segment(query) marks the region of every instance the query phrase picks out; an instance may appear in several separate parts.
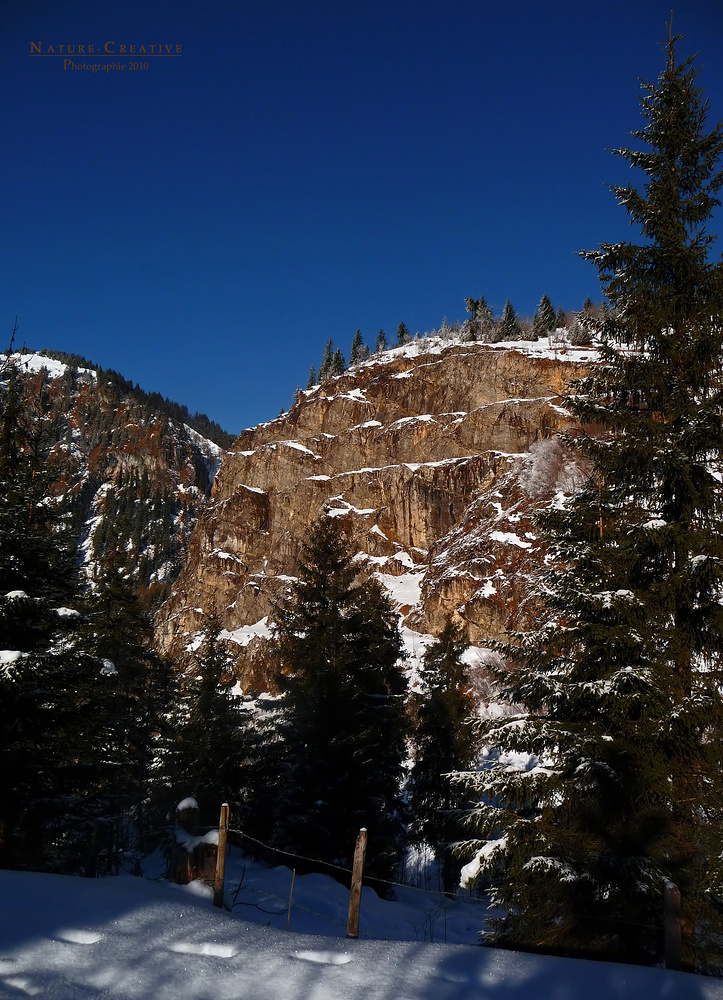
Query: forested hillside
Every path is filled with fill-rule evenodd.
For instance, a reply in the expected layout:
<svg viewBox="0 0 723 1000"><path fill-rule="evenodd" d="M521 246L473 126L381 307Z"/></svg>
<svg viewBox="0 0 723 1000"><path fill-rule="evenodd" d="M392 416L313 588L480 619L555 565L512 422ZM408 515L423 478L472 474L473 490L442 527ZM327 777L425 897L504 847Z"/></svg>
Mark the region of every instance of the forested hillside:
<svg viewBox="0 0 723 1000"><path fill-rule="evenodd" d="M73 356L23 351L4 359L4 376L0 381L0 398L5 406L11 389L7 381L12 373L17 411L17 431L39 458L51 460L67 498L80 561L86 576L93 577L101 560L114 551L136 581L157 600L180 570L190 534L202 510L221 460L222 448L183 421L187 410L156 395L143 393L116 373L77 365ZM205 418L194 421L199 427L209 423Z"/></svg>

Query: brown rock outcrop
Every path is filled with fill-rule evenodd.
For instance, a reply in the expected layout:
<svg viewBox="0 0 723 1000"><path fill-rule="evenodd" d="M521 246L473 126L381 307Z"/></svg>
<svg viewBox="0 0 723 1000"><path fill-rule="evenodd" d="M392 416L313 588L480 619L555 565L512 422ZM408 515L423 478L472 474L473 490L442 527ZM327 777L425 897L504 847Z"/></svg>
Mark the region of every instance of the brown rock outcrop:
<svg viewBox="0 0 723 1000"><path fill-rule="evenodd" d="M450 345L434 338L384 354L301 395L289 413L244 432L224 458L210 502L192 536L186 565L158 619L161 644L180 658L207 613L215 612L239 644L239 674L246 687L265 686L263 622L296 572L301 549L312 522L324 512L342 518L367 570L379 573L415 632L437 631L448 612L466 622L472 643L502 634L524 607L530 577L544 556L531 520L536 506L575 477L575 463L553 436L571 423L557 396L580 374L591 353L582 351L561 359L533 344L526 351L473 343Z"/></svg>

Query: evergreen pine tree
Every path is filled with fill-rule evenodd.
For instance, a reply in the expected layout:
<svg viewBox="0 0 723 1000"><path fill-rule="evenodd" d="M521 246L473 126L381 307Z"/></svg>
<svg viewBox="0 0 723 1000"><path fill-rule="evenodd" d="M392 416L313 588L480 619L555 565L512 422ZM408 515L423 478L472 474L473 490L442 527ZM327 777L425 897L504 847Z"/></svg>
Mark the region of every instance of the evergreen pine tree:
<svg viewBox="0 0 723 1000"><path fill-rule="evenodd" d="M448 776L451 772L469 769L474 763L476 740L472 726L474 715L474 701L469 688L462 656L467 646L463 629L448 620L434 644L425 652L420 679L423 690L410 698L413 720L412 742L414 761L409 782L409 803L413 839L419 843L426 842L434 849L442 874L444 892L451 893L457 889L459 881L459 866L452 854L452 843L463 838L459 819L453 812L467 803L467 797L459 785L452 785Z"/></svg>
<svg viewBox="0 0 723 1000"><path fill-rule="evenodd" d="M479 301L472 298L465 298L465 305L466 311L471 314L469 319L464 322L464 339L470 341L475 341L479 339L479 329L476 320L476 314L479 303ZM446 319L443 322L440 333L443 337L448 334L448 329Z"/></svg>
<svg viewBox="0 0 723 1000"><path fill-rule="evenodd" d="M195 663L188 668L181 682L181 697L184 717L174 747L174 778L177 789L175 797L191 795L198 801L201 814L211 825L216 820L221 803L228 802L237 817L243 817L251 802L252 794L249 781L254 738L250 720L250 712L243 698L232 691L236 683L233 671L233 655L220 636L222 627L218 617L211 616L204 627L201 645L195 655Z"/></svg>
<svg viewBox="0 0 723 1000"><path fill-rule="evenodd" d="M309 374L306 387L307 391L312 389L316 384L318 384L316 371L313 365L310 368Z"/></svg>
<svg viewBox="0 0 723 1000"><path fill-rule="evenodd" d="M277 799L276 846L293 853L350 868L359 828L368 828L366 872L371 876L392 877L403 837L400 795L404 751L406 682L398 666L404 650L395 615L378 582L356 583L357 569L337 519L323 518L314 526L289 600L277 610L277 652L282 670L280 682L284 696L281 710L282 762Z"/></svg>
<svg viewBox="0 0 723 1000"><path fill-rule="evenodd" d="M532 326L532 333L535 340L541 339L547 336L549 330L544 319L539 311L536 311L533 317Z"/></svg>
<svg viewBox="0 0 723 1000"><path fill-rule="evenodd" d="M78 622L79 585L75 568L75 542L70 511L55 486L64 475L63 451L53 449L45 434L42 400L24 400L20 376L11 360L0 371L1 416L0 421L0 865L74 871L79 864L97 803L96 791L99 750L94 708L99 665L77 649L75 638ZM41 380L36 390L45 391Z"/></svg>
<svg viewBox="0 0 723 1000"><path fill-rule="evenodd" d="M497 341L511 341L520 339L521 335L521 328L514 309L509 299L505 303L501 320L497 334Z"/></svg>
<svg viewBox="0 0 723 1000"><path fill-rule="evenodd" d="M410 336L408 328L404 322L401 321L397 329L397 341L396 346L402 346L406 344L410 341Z"/></svg>
<svg viewBox="0 0 723 1000"><path fill-rule="evenodd" d="M330 338L326 343L321 363L319 369L319 382L321 383L332 374L332 369L334 353L333 346L333 342Z"/></svg>
<svg viewBox="0 0 723 1000"><path fill-rule="evenodd" d="M490 765L475 780L484 797L475 813L482 869L496 881L494 901L507 913L495 923L495 939L501 944L651 963L661 962L663 884L667 878L680 885L683 907L684 963L687 968L721 972L723 882L720 803L723 799L723 706L721 702L723 638L722 423L723 265L708 259L713 238L704 232L722 186L723 125L705 133L706 108L692 60L677 61L674 38L669 37L665 69L655 85L645 84L641 106L646 125L634 134L645 148L616 151L645 175L644 187L615 188L617 197L641 232L641 242L606 244L584 255L596 264L611 308L600 319L602 363L567 402L582 421L606 428L606 438L582 437L582 448L594 471L584 491L544 519L557 560L548 582L548 607L539 630L506 651L518 666L506 679L509 701L526 706L530 714L486 731Z"/></svg>
<svg viewBox="0 0 723 1000"><path fill-rule="evenodd" d="M595 324L594 314L590 311L585 311L576 314L568 333L568 338L571 345L578 346L592 346Z"/></svg>
<svg viewBox="0 0 723 1000"><path fill-rule="evenodd" d="M380 329L377 334L375 346L375 353L381 353L387 350L387 345L386 336L384 330Z"/></svg>
<svg viewBox="0 0 723 1000"><path fill-rule="evenodd" d="M330 374L334 376L342 375L346 369L346 363L343 355L340 349L337 348L333 356L330 370Z"/></svg>
<svg viewBox="0 0 723 1000"><path fill-rule="evenodd" d="M555 329L557 324L557 320L555 310L548 295L544 294L541 299L537 309L540 319L540 325L543 330L541 336L545 336L548 332Z"/></svg>
<svg viewBox="0 0 723 1000"><path fill-rule="evenodd" d="M469 340L490 341L494 323L492 311L482 295L478 300L471 298L465 299L466 311L471 314L471 319L467 321L467 327L469 331Z"/></svg>
<svg viewBox="0 0 723 1000"><path fill-rule="evenodd" d="M150 614L134 588L122 553L111 549L104 557L92 592L87 599L83 641L84 650L102 664L105 681L103 705L98 708L99 721L102 725L107 753L114 763L112 779L107 789L109 808L126 830L125 847L129 856L150 847L152 836L170 804L166 763L171 752L176 686L170 664L155 652Z"/></svg>
<svg viewBox="0 0 723 1000"><path fill-rule="evenodd" d="M351 344L350 357L350 365L354 365L359 363L365 359L365 354L362 335L360 330L358 328Z"/></svg>
<svg viewBox="0 0 723 1000"><path fill-rule="evenodd" d="M567 316L566 312L562 306L559 306L556 314L555 323L555 329L563 329L563 330L567 328Z"/></svg>

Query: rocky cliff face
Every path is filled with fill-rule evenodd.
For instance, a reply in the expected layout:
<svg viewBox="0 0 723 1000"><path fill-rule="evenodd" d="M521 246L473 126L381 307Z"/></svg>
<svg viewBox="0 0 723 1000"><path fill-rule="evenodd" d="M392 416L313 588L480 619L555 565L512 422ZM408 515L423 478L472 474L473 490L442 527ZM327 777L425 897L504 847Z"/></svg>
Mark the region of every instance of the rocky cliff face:
<svg viewBox="0 0 723 1000"><path fill-rule="evenodd" d="M249 690L270 686L265 646L275 603L296 573L302 544L313 521L323 513L342 519L366 572L374 572L389 590L402 616L410 649L424 644L424 637L439 630L447 614L465 623L470 641L479 646L525 620L534 596L534 579L545 557L532 520L535 510L582 474L555 435L571 423L557 397L590 361L590 351L572 351L556 356L542 342L513 348L472 343L454 344L431 338L388 352L301 395L291 410L277 419L244 432L225 456L208 505L191 538L188 557L171 596L158 618L161 644L180 659L209 613L217 614L239 649L238 675Z"/></svg>

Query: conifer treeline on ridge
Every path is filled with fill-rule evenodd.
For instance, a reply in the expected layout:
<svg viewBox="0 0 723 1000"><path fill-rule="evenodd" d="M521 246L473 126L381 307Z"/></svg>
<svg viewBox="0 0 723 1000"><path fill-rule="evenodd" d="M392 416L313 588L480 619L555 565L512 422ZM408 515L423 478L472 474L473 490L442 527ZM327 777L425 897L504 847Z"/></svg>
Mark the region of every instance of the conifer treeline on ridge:
<svg viewBox="0 0 723 1000"><path fill-rule="evenodd" d="M450 326L445 320L439 330L420 336L418 331L413 338L405 322L400 322L397 328L395 342L390 346L383 328L378 331L373 351L364 341L361 330L357 329L351 343L349 361L351 368L392 347L401 347L413 341L421 341L431 336L451 337L458 336L464 341L476 341L487 343L521 340L537 341L558 331L564 331L571 344L579 346L592 344L592 329L583 325L583 317L597 316L601 309L593 304L591 299L587 298L580 312L568 315L561 305L555 312L548 295L544 294L531 320L519 317L508 298L499 317L495 317L484 296L464 299L468 317L462 324L456 323ZM306 386L307 390L331 377L343 374L348 368L341 348L335 348L332 339L326 342L319 368L311 365Z"/></svg>

